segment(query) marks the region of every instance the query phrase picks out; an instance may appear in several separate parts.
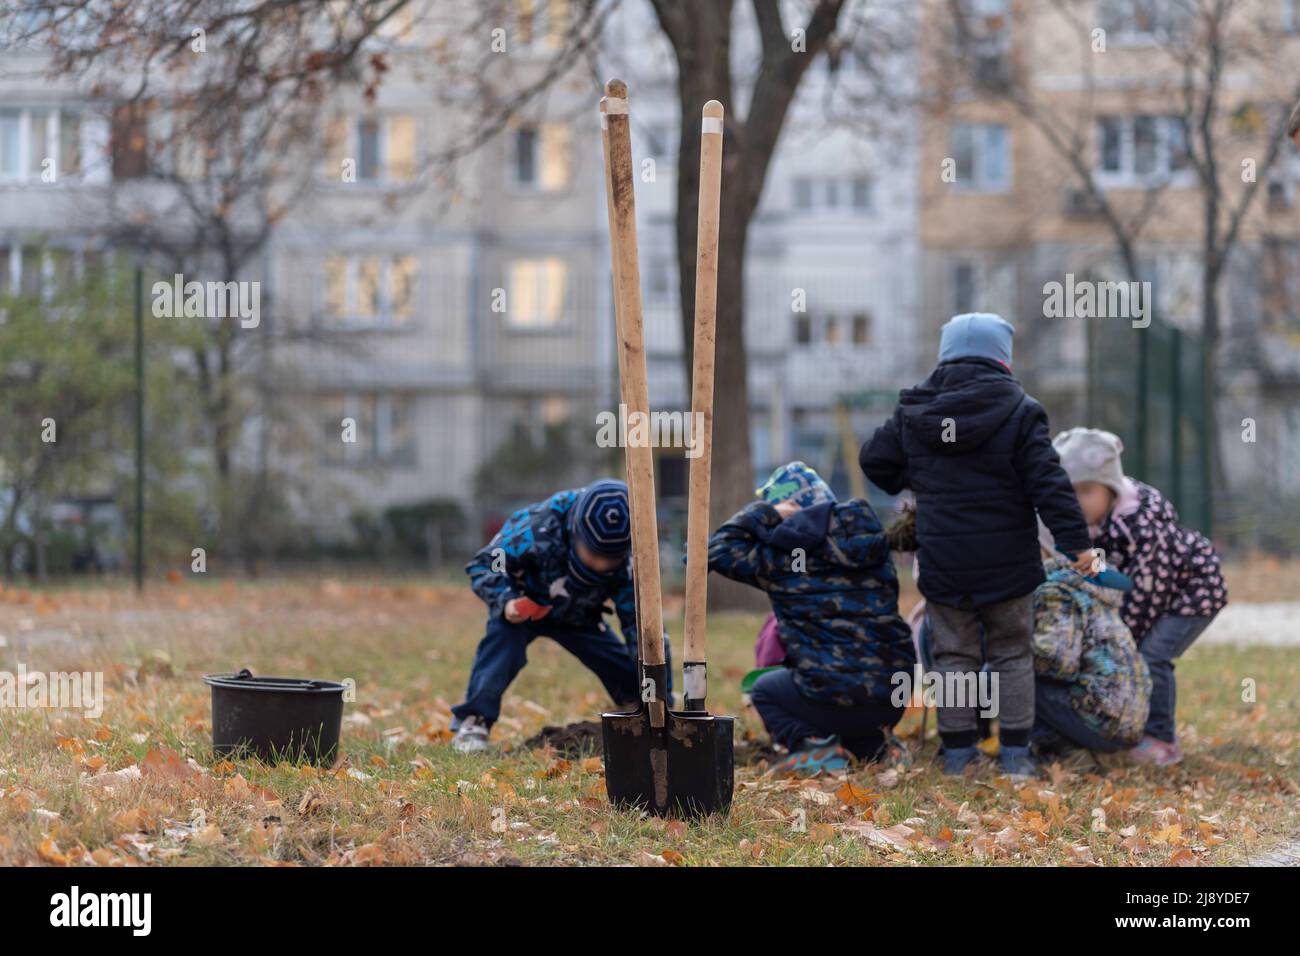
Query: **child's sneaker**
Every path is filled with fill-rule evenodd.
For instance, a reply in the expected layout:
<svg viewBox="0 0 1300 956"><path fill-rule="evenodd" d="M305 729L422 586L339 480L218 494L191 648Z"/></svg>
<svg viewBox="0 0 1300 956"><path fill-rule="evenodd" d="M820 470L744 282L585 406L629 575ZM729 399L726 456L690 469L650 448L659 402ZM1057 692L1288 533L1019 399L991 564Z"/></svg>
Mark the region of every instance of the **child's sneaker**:
<svg viewBox="0 0 1300 956"><path fill-rule="evenodd" d="M481 718L471 715L464 720L457 729L451 743L453 750L460 753L475 753L487 751L490 728Z"/></svg>
<svg viewBox="0 0 1300 956"><path fill-rule="evenodd" d="M941 752L943 759L942 774L949 776L958 776L963 775L968 766L979 756L979 750L974 745L965 747L943 748Z"/></svg>
<svg viewBox="0 0 1300 956"><path fill-rule="evenodd" d="M849 769L850 754L840 745L837 735L823 738L806 738L800 747L781 760L774 764L768 772L769 776L780 777L791 775L814 776L820 773L829 773Z"/></svg>
<svg viewBox="0 0 1300 956"><path fill-rule="evenodd" d="M1183 754L1180 746L1176 741L1172 743L1165 742L1151 736L1145 736L1139 744L1128 751L1128 758L1135 763L1161 767L1174 765L1182 761Z"/></svg>
<svg viewBox="0 0 1300 956"><path fill-rule="evenodd" d="M1038 775L1038 766L1031 755L1029 746L1016 746L1002 745L999 750L998 757L998 763L1000 772L1014 778L1029 778Z"/></svg>

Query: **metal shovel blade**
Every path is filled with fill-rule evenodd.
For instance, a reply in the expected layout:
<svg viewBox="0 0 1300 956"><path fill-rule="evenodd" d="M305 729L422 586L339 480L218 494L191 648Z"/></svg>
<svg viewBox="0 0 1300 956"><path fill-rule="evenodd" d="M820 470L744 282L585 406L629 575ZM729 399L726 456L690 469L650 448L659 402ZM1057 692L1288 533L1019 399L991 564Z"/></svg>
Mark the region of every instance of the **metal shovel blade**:
<svg viewBox="0 0 1300 956"><path fill-rule="evenodd" d="M648 709L644 706L632 713L605 713L601 714L607 791L612 803L617 807L642 809L659 816L699 816L728 811L731 803L734 784L734 718L699 712L667 712L665 728L652 728Z"/></svg>

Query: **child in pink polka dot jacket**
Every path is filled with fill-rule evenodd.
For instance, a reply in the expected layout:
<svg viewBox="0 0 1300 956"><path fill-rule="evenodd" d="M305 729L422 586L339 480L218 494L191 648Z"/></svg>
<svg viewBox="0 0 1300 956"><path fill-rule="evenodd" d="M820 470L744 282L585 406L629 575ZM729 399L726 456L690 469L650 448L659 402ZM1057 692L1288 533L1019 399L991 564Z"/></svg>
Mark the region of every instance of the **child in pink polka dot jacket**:
<svg viewBox="0 0 1300 956"><path fill-rule="evenodd" d="M1121 463L1122 442L1115 434L1095 429L1075 428L1057 435L1053 444L1076 491L1095 548L1103 550L1107 564L1132 578L1135 584L1122 603L1121 614L1149 668L1152 680L1150 712L1143 740L1128 753L1137 762L1166 766L1179 762L1183 756L1175 734L1176 688L1173 663L1200 635L1228 601L1217 552L1205 536L1180 524L1176 511L1157 489L1124 475Z"/></svg>

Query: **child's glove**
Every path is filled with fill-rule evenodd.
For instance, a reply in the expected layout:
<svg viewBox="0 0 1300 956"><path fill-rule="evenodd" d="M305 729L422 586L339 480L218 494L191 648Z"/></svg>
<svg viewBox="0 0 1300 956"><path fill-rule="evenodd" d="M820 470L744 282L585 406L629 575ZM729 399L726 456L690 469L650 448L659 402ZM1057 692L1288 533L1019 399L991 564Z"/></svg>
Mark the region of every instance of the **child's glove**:
<svg viewBox="0 0 1300 956"><path fill-rule="evenodd" d="M545 617L550 612L551 607L547 605L541 605L527 597L519 597L508 602L505 608L505 618L513 623L519 623L525 620L536 621Z"/></svg>

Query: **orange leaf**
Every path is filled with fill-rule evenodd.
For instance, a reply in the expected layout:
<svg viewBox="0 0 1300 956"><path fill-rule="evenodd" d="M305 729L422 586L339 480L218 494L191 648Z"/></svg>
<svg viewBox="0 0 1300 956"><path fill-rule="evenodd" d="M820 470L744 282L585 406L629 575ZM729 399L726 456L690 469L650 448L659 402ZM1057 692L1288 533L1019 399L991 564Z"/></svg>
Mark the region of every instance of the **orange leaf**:
<svg viewBox="0 0 1300 956"><path fill-rule="evenodd" d="M59 849L57 845L52 839L46 838L38 847L37 852L40 859L53 865L62 866L68 865L68 858Z"/></svg>
<svg viewBox="0 0 1300 956"><path fill-rule="evenodd" d="M844 804L852 807L857 806L869 806L879 800L880 794L855 786L852 782L846 782L835 791L836 797Z"/></svg>

